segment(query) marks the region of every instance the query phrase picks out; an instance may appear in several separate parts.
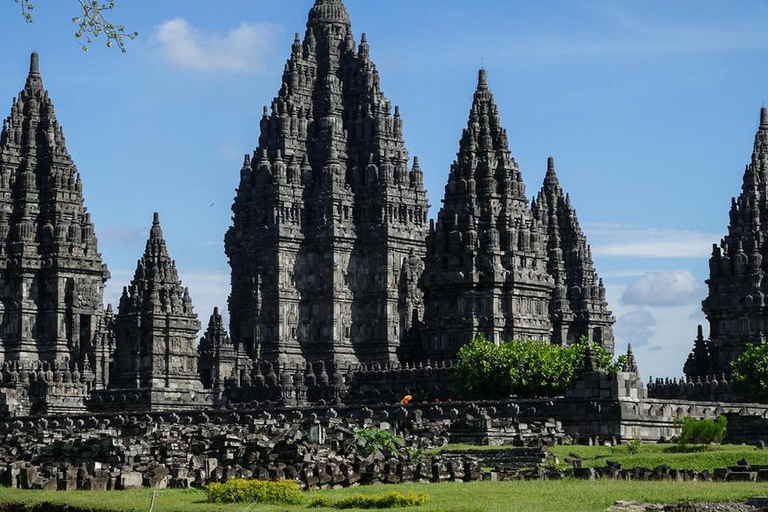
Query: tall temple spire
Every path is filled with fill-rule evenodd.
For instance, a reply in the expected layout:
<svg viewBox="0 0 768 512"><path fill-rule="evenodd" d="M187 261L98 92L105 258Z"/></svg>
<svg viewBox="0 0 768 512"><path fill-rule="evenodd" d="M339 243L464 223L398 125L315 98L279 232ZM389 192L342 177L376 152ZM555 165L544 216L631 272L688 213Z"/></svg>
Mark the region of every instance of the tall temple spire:
<svg viewBox="0 0 768 512"><path fill-rule="evenodd" d="M565 194L560 184L556 171L554 158L550 156L547 162L547 169L543 184L533 208L534 215L547 235L548 259L548 271L557 284L550 305L553 327L552 342L564 345L571 344L584 337L600 344L612 352L614 347L613 325L615 321L606 301L605 289L594 268L588 243L579 223L576 211L571 204L569 195Z"/></svg>
<svg viewBox="0 0 768 512"><path fill-rule="evenodd" d="M188 291L181 283L174 261L170 258L160 223L159 215L155 213L143 256L139 261L133 280L123 293L115 320L116 351L114 358L114 370L110 376L110 389L121 389L125 388L155 390L167 394L160 398L150 394L149 408L157 406L156 400L164 401L173 395L202 389L198 368L198 354L196 348L196 338L200 325Z"/></svg>
<svg viewBox="0 0 768 512"><path fill-rule="evenodd" d="M702 309L710 324L710 338L707 342L701 335L696 338L693 351L685 367L686 374L693 378L699 378L705 372L710 375L732 374L731 364L743 351L749 343L764 344L768 339L768 284L765 280L768 232L768 112L764 106L760 111L760 121L755 137L751 159L744 172L741 193L737 199L732 197L728 232L719 245L715 244L710 261L710 276L707 282L709 290L708 297L702 302Z"/></svg>
<svg viewBox="0 0 768 512"><path fill-rule="evenodd" d="M529 208L519 167L511 155L506 131L501 125L499 113L489 86L486 71L481 68L467 125L462 134L456 159L451 167L443 205L437 217L437 228L428 235L423 287L425 308L423 345L414 349L414 357L453 358L460 347L481 332L497 342L514 338L549 339L551 331L548 312L554 283L547 273L545 234Z"/></svg>
<svg viewBox="0 0 768 512"><path fill-rule="evenodd" d="M1 335L0 357L7 359L77 361L87 358L94 364L92 346L102 307L104 284L110 276L99 255L92 221L84 205L80 175L66 148L64 136L48 92L43 87L38 54L32 52L25 86L15 99L0 133L0 260L6 260L0 272L0 288L6 289L9 297L0 296L0 302L19 305L4 308L4 321L19 326L51 326L47 328L5 330ZM55 326L80 324L78 328L64 329ZM11 300L24 295L25 301ZM31 295L21 289L32 290Z"/></svg>
<svg viewBox="0 0 768 512"><path fill-rule="evenodd" d="M420 302L399 287L398 274L412 247L420 258L425 252L428 206L421 167L407 168L410 158L403 139L404 117L382 92L379 71L370 59L370 46L365 35L358 46L352 34L349 13L340 0L317 0L310 10L304 40L293 40L278 94L261 117L259 141L251 165L243 165L233 209L235 221L226 238L226 249L232 267L233 287L230 303L231 336L236 346L255 359L262 358L291 365L309 360L344 363L395 361L400 343L412 325L414 305L418 318ZM288 275L276 276L274 265L290 270ZM298 271L313 277L302 279ZM366 321L375 315L377 322Z"/></svg>

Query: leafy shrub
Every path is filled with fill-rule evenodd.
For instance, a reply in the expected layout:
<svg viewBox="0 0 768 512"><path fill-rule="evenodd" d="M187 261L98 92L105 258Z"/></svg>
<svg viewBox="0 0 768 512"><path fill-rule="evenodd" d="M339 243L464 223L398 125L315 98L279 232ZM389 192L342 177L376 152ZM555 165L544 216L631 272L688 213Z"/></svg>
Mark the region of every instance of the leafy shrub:
<svg viewBox="0 0 768 512"><path fill-rule="evenodd" d="M749 344L746 350L731 364L734 370L733 377L733 382L735 390L746 395L761 398L768 398L768 345L757 345Z"/></svg>
<svg viewBox="0 0 768 512"><path fill-rule="evenodd" d="M253 480L236 479L223 483L210 483L204 489L209 502L216 503L253 503L283 505L297 505L303 502L304 496L297 482L290 480L284 480L276 482Z"/></svg>
<svg viewBox="0 0 768 512"><path fill-rule="evenodd" d="M709 444L713 443L720 444L725 437L727 430L727 420L725 416L721 416L716 420L708 419L696 420L688 416L676 424L681 428L681 433L678 441L681 445L694 444Z"/></svg>
<svg viewBox="0 0 768 512"><path fill-rule="evenodd" d="M636 438L627 443L627 450L629 454L634 455L638 454L641 450L642 446L642 439Z"/></svg>
<svg viewBox="0 0 768 512"><path fill-rule="evenodd" d="M425 454L425 450L421 448L413 447L407 447L406 450L409 460L413 464L418 464L422 462Z"/></svg>
<svg viewBox="0 0 768 512"><path fill-rule="evenodd" d="M409 507L420 506L426 504L430 497L424 493L414 493L411 491L405 495L397 491L393 491L386 494L374 495L366 495L362 494L350 496L339 500L335 502L325 496L320 495L313 498L310 507L320 508L353 509L379 509Z"/></svg>
<svg viewBox="0 0 768 512"><path fill-rule="evenodd" d="M311 500L309 506L311 508L334 508L335 502L327 496L323 495L315 495Z"/></svg>
<svg viewBox="0 0 768 512"><path fill-rule="evenodd" d="M459 350L457 363L455 369L458 380L464 389L476 396L486 398L503 398L512 395L523 397L542 397L562 395L572 385L579 370L583 368L588 342L584 339L577 343L566 347L538 341L510 341L498 345L486 339L483 334L479 334L476 338ZM593 345L599 365L609 371L617 371L617 366L612 361L610 355L602 346Z"/></svg>
<svg viewBox="0 0 768 512"><path fill-rule="evenodd" d="M355 430L354 439L358 454L366 457L378 450L385 454L394 455L398 455L400 448L404 443L402 438L389 431L376 428L361 428Z"/></svg>

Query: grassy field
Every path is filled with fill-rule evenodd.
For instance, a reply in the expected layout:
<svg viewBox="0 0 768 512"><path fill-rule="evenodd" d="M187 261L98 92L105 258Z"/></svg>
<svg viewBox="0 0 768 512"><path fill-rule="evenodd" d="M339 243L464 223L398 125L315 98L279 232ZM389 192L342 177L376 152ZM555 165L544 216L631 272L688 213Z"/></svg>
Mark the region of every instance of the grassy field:
<svg viewBox="0 0 768 512"><path fill-rule="evenodd" d="M768 494L768 484L740 483L682 483L660 482L584 481L567 480L559 481L504 482L500 483L483 482L460 484L419 484L392 486L374 486L333 491L318 491L332 498L337 498L359 493L384 493L392 490L426 492L431 496L430 502L422 507L398 510L418 510L424 512L496 512L513 510L521 512L578 512L603 511L617 500L639 500L663 503L675 503L685 501L745 501L748 497ZM52 492L0 489L0 503L14 502L32 504L46 502L56 503L102 511L134 511L147 512L152 492L147 490L118 492ZM309 509L305 506L269 506L217 505L205 503L205 494L196 490L184 491L167 490L158 492L154 512L226 512L243 511L285 512L330 509Z"/></svg>
<svg viewBox="0 0 768 512"><path fill-rule="evenodd" d="M359 493L368 494L385 493L392 490L426 492L431 498L427 506L407 510L458 512L481 511L530 511L565 512L603 511L617 500L638 500L660 503L673 503L687 501L743 501L752 496L768 496L768 483L698 483L595 481L564 480L566 481L488 482L436 484L410 484L394 486L374 486L307 493L307 504L314 494L322 494L334 499ZM760 451L751 446L736 445L689 447L682 453L677 445L649 445L642 445L638 454L629 454L626 444L614 447L556 446L549 450L561 460L561 466L565 467L564 460L571 452L583 456L585 466L602 466L608 460L618 462L627 467L636 466L653 467L664 464L673 468L702 470L733 465L743 457L753 464L768 464L768 450ZM28 491L0 488L0 503L23 503L31 505L48 502L101 511L147 511L153 491L97 492L82 491L66 492ZM263 511L268 512L308 510L306 506L271 506L219 505L207 503L204 492L196 490L166 490L157 492L155 512L188 512ZM482 450L499 448L462 445L449 445L440 450Z"/></svg>
<svg viewBox="0 0 768 512"><path fill-rule="evenodd" d="M555 454L560 460L563 469L569 466L563 462L570 453L575 453L584 458L583 466L588 467L604 466L607 460L617 462L626 467L638 466L651 468L662 465L666 465L674 469L694 469L699 471L734 466L739 460L745 459L752 465L768 465L768 450L758 450L754 447L745 445L721 445L689 446L684 449L689 451L681 453L681 446L666 444L643 444L638 454L629 454L627 445L607 447L595 446L557 446L550 448L550 452ZM490 447L456 444L447 446L435 451L456 450L468 451L479 450L498 449L504 447Z"/></svg>

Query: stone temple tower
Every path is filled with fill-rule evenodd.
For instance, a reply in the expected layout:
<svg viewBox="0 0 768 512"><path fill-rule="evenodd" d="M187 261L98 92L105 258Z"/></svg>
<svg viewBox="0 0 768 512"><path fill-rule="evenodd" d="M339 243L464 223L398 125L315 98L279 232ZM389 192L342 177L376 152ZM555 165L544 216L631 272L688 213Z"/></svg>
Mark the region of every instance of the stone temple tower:
<svg viewBox="0 0 768 512"><path fill-rule="evenodd" d="M705 342L700 328L693 353L685 366L685 373L694 378L709 375L728 375L732 372L730 364L742 353L748 344L765 344L768 340L768 311L766 269L768 222L768 111L763 107L750 162L747 166L743 178L742 191L739 197L732 199L728 232L719 245L714 245L710 260L709 295L703 302L703 311L710 324L710 339Z"/></svg>
<svg viewBox="0 0 768 512"><path fill-rule="evenodd" d="M37 361L51 363L95 366L93 349L97 328L101 321L104 285L109 275L98 251L94 226L84 206L80 176L67 150L63 133L50 98L42 83L37 54L33 52L26 84L15 100L9 117L4 121L0 141L0 361L19 361L26 364Z"/></svg>
<svg viewBox="0 0 768 512"><path fill-rule="evenodd" d="M459 348L481 332L497 342L513 339L530 339L549 340L552 334L549 312L554 281L547 271L547 231L529 208L521 172L510 153L506 130L501 125L499 113L489 86L485 70L480 70L478 83L470 113L468 125L462 135L457 158L451 167L442 208L438 214L437 225L430 228L422 285L426 310L420 352L422 356L452 358Z"/></svg>
<svg viewBox="0 0 768 512"><path fill-rule="evenodd" d="M114 318L115 342L114 367L110 376L110 389L99 395L106 400L118 392L136 397L135 403L125 404L151 410L194 406L194 401L203 389L198 367L199 356L196 347L200 323L194 310L188 289L182 286L175 263L169 256L157 213L156 212L144 253L138 264L133 280L123 291L118 311Z"/></svg>
<svg viewBox="0 0 768 512"><path fill-rule="evenodd" d="M400 113L381 92L379 73L370 59L370 49L364 34L358 46L353 36L348 11L340 0L317 0L311 9L303 41L297 34L283 74L282 86L270 109L264 108L258 147L252 155L246 155L233 208L235 222L224 239L232 271L232 289L229 306L232 340L252 358L292 364L319 360L338 363L396 360L401 339L421 313L421 296L416 284L421 259L424 255L428 205L417 160L409 168L409 156L403 140L403 123Z"/></svg>
<svg viewBox="0 0 768 512"><path fill-rule="evenodd" d="M584 337L602 345L612 353L614 349L613 325L615 321L606 301L606 291L594 268L591 251L568 195L564 193L556 173L554 159L550 156L543 186L532 206L533 214L547 235L548 271L555 283L549 310L552 323L552 342L563 345L569 345Z"/></svg>

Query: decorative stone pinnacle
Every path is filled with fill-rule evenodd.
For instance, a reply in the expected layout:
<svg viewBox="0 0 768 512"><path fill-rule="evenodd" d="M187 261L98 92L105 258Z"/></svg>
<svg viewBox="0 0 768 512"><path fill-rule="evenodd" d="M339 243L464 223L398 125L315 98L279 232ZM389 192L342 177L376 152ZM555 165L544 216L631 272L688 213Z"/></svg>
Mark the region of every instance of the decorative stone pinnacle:
<svg viewBox="0 0 768 512"><path fill-rule="evenodd" d="M35 90L41 90L43 87L41 76L39 70L39 57L37 53L33 52L30 57L30 66L29 75L28 75L25 88Z"/></svg>
<svg viewBox="0 0 768 512"><path fill-rule="evenodd" d="M30 59L30 71L29 69L30 74L39 74L39 56L37 52L32 52Z"/></svg>
<svg viewBox="0 0 768 512"><path fill-rule="evenodd" d="M482 90L485 91L489 89L488 84L487 77L487 73L486 69L482 68L479 70L478 85L478 90Z"/></svg>
<svg viewBox="0 0 768 512"><path fill-rule="evenodd" d="M761 109L760 124L760 128L763 129L768 129L768 110L766 107L762 107Z"/></svg>
<svg viewBox="0 0 768 512"><path fill-rule="evenodd" d="M551 155L548 159L547 170L545 178L545 188L548 184L550 186L554 186L559 184L559 180L556 173L554 158Z"/></svg>

